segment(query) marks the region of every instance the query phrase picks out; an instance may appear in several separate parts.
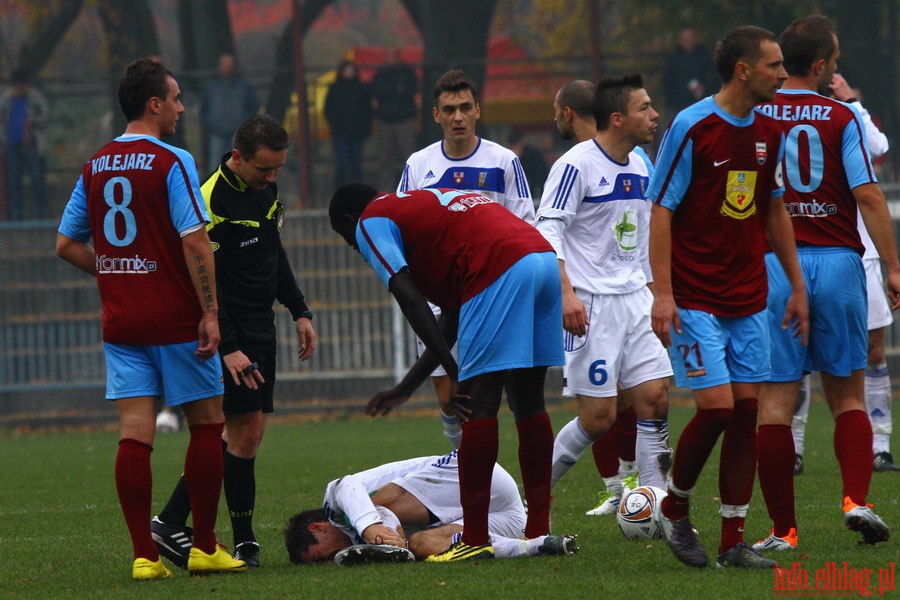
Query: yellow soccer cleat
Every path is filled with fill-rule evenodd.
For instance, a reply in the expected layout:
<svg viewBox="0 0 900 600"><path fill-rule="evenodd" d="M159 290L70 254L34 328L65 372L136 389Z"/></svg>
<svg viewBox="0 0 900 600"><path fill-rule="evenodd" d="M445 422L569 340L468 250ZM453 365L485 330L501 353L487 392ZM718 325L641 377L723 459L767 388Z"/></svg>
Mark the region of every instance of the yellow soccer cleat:
<svg viewBox="0 0 900 600"><path fill-rule="evenodd" d="M138 558L133 562L132 575L134 580L152 580L170 578L173 576L171 571L164 565L161 559L154 561L144 558Z"/></svg>
<svg viewBox="0 0 900 600"><path fill-rule="evenodd" d="M235 559L230 555L218 544L215 550L212 554L207 554L195 546L191 548L187 564L188 570L193 574L240 572L247 570L248 566L244 561Z"/></svg>

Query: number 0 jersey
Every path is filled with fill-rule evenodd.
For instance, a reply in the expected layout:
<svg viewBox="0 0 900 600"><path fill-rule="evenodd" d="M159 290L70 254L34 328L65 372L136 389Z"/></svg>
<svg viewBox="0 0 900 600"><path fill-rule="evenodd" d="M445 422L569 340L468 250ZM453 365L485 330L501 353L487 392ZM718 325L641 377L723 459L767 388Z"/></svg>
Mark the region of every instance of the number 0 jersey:
<svg viewBox="0 0 900 600"><path fill-rule="evenodd" d="M767 275L764 260L766 247L765 230L771 201L778 202L784 190L781 184L782 135L779 123L753 110L747 118L739 119L721 110L711 96L678 113L663 138L647 194L649 199L673 211L671 231L672 245L672 282L675 299L679 307L704 311L718 316L735 317L749 315L766 309Z"/></svg>
<svg viewBox="0 0 900 600"><path fill-rule="evenodd" d="M857 206L851 189L864 184L877 182L865 141L863 125L856 111L850 105L825 97L810 90L779 90L773 102L758 106L757 110L778 120L785 133L784 181L785 189L783 200L792 220L797 245L850 247L862 254L864 250L857 227Z"/></svg>
<svg viewBox="0 0 900 600"><path fill-rule="evenodd" d="M92 242L95 250L97 278L102 307L103 340L109 343L133 345L165 345L196 340L202 313L183 253L181 237L204 226L208 220L200 190L196 164L188 152L168 145L151 136L127 135L117 138L102 148L85 164L63 214L58 231L71 239Z"/></svg>

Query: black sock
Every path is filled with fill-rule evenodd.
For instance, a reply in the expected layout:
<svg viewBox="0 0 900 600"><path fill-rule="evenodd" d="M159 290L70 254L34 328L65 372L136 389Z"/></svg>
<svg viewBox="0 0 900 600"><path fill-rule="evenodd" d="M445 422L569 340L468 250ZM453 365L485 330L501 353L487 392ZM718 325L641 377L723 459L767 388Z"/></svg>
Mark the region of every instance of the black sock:
<svg viewBox="0 0 900 600"><path fill-rule="evenodd" d="M185 525L189 516L191 511L190 498L183 474L179 479L167 503L158 516L159 520L169 525Z"/></svg>
<svg viewBox="0 0 900 600"><path fill-rule="evenodd" d="M252 526L252 520L255 503L256 484L255 479L255 458L240 458L226 452L224 456L224 490L232 525L235 547L242 543L250 541L256 541Z"/></svg>

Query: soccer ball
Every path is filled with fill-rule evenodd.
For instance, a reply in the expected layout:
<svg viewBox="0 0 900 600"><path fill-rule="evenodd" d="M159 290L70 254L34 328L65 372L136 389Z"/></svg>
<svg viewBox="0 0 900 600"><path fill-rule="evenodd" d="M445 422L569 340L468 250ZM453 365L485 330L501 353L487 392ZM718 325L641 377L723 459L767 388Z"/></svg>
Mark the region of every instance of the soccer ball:
<svg viewBox="0 0 900 600"><path fill-rule="evenodd" d="M617 521L624 536L630 540L637 541L659 539L661 533L658 526L657 519L660 504L667 494L665 490L650 486L641 486L631 491L621 499L617 512Z"/></svg>
<svg viewBox="0 0 900 600"><path fill-rule="evenodd" d="M174 411L164 410L158 413L156 421L156 431L162 433L170 433L179 431L180 427L180 423L178 417Z"/></svg>

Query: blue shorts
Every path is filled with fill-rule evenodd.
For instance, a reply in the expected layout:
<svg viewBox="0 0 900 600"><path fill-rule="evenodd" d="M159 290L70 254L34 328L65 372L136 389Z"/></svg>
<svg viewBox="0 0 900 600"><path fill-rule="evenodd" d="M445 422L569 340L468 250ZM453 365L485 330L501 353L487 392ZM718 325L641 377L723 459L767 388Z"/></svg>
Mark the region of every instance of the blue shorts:
<svg viewBox="0 0 900 600"><path fill-rule="evenodd" d="M799 338L792 338L790 329L782 330L781 325L787 300L790 295L790 287L781 265L772 252L766 255L769 285L768 302L768 316L772 345L771 351L773 367L771 381L778 382L798 381L805 374L815 371L826 372L839 377L849 377L852 371L866 368L868 342L867 319L868 308L865 270L859 254L852 249L831 247L799 247L798 256L806 287L810 311L809 341L807 346L801 345Z"/></svg>
<svg viewBox="0 0 900 600"><path fill-rule="evenodd" d="M463 305L460 312L458 339L459 379L464 380L485 373L540 366L564 365L561 288L558 262L554 252L530 253L523 257L495 281Z"/></svg>
<svg viewBox="0 0 900 600"><path fill-rule="evenodd" d="M770 343L765 311L742 317L720 317L700 310L678 309L682 333L676 333L673 326L671 334L672 342L668 349L677 386L697 390L730 383L759 383L769 380L770 366L769 349Z"/></svg>
<svg viewBox="0 0 900 600"><path fill-rule="evenodd" d="M196 355L197 341L178 344L153 346L125 345L103 343L107 369L107 400L114 400L144 396L157 397L163 396L167 406L174 406L223 394L222 369L218 355L202 362Z"/></svg>

